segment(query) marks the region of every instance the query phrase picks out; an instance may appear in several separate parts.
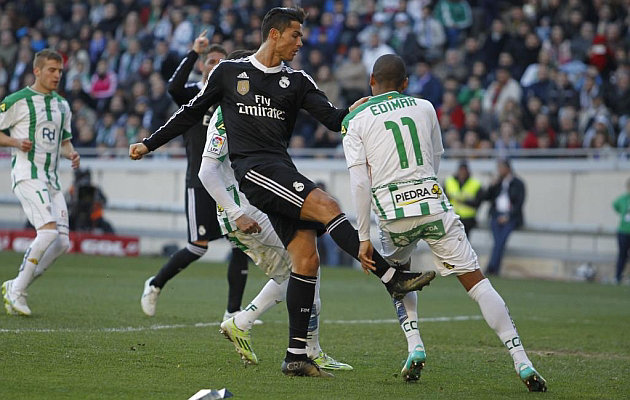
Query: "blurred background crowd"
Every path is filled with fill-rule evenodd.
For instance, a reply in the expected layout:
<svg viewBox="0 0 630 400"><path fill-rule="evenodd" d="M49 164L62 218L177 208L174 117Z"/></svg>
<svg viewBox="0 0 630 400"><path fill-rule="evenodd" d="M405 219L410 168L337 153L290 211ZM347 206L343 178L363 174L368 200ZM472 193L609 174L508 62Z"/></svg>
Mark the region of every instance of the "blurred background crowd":
<svg viewBox="0 0 630 400"><path fill-rule="evenodd" d="M206 29L211 43L221 44L228 50L258 48L261 39L260 28L263 15L272 7L300 5L309 13L304 25L304 46L290 66L307 71L338 108L369 94L368 79L374 61L383 54L398 53L407 62L409 77L408 94L429 100L437 111L447 149L630 148L630 0L528 0L524 1L464 0L344 0L300 1L228 0L76 0L54 1L28 0L0 0L0 98L33 82L32 54L48 46L63 54L65 71L59 92L68 99L73 110L73 140L75 147L96 149L90 154L106 157L151 134L177 109L167 92L168 80L199 34ZM328 130L305 114L299 118L290 147L295 148L338 148L341 136ZM169 147L182 147L177 139Z"/></svg>

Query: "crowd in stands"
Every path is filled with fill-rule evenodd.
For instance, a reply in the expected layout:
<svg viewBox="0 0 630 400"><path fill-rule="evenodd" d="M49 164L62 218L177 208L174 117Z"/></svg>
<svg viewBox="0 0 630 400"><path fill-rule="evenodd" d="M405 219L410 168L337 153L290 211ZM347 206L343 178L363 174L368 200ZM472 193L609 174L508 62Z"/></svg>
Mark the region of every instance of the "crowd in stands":
<svg viewBox="0 0 630 400"><path fill-rule="evenodd" d="M585 148L630 147L630 0L528 0L524 1L464 0L301 0L300 5L309 13L304 25L304 45L290 66L307 71L338 108L369 94L368 79L374 61L383 54L397 53L406 61L410 81L406 93L429 100L437 110L446 149ZM0 98L33 82L32 54L48 46L63 54L65 71L59 92L69 100L73 111L73 141L77 148L95 148L103 156L112 148L124 148L150 134L167 120L176 108L167 91L168 80L198 34L206 29L211 43L222 44L228 50L257 48L261 40L260 28L262 16L273 6L293 6L295 1L231 0L70 0L66 1L0 0ZM291 147L334 148L340 146L340 136L303 114L296 125ZM169 146L182 146L176 140Z"/></svg>

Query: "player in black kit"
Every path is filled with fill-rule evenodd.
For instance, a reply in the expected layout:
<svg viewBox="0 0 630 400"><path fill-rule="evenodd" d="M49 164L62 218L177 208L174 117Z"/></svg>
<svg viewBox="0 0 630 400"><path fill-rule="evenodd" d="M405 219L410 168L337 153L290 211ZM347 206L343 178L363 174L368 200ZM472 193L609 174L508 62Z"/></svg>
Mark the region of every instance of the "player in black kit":
<svg viewBox="0 0 630 400"><path fill-rule="evenodd" d="M208 111L204 118L188 129L182 131L186 149L187 161L185 203L188 231L188 245L173 254L156 275L146 280L141 302L142 310L151 317L155 314L159 293L166 283L190 264L205 254L209 243L222 237L216 215L216 202L206 191L198 177L206 136L207 128L212 112ZM192 49L182 61L168 83L168 92L176 103L180 106L187 103L198 94L202 87L200 82L188 82L188 78L199 58L199 54L206 54L205 59L198 64L203 73L203 83L212 69L227 55L223 46L215 45L209 46L205 30L195 39ZM247 278L248 256L234 246L228 268L228 282L229 286L228 303L224 319L234 315L239 311Z"/></svg>
<svg viewBox="0 0 630 400"><path fill-rule="evenodd" d="M130 148L130 158L136 159L153 150L197 122L212 104L220 103L228 136L230 160L241 190L252 204L267 214L275 230L290 254L293 266L286 297L289 320L289 344L282 368L285 375L327 377L332 375L319 369L306 355L305 342L319 265L319 260L316 248L316 237L326 230L340 247L349 254L358 259L360 245L357 232L347 219L334 199L297 171L287 151L289 141L299 109L304 109L331 130L340 131L343 117L367 99L360 99L348 109L336 109L307 73L291 69L283 62L292 60L302 45L303 10L291 8L274 8L265 15L262 25L263 44L254 55L236 60L224 60L211 72L202 91L193 101L179 109L161 128L143 142L145 147ZM435 273L405 273L392 267L366 242L367 249L361 253L369 255L360 259L363 268L376 274L394 298L401 298L409 291L422 289L435 277ZM246 231L252 229L251 225L238 228Z"/></svg>

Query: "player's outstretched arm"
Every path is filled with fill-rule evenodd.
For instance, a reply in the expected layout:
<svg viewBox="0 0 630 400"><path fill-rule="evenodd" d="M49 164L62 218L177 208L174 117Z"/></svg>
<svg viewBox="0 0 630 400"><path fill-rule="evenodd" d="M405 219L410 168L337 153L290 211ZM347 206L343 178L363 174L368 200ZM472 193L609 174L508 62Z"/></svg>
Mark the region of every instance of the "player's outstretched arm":
<svg viewBox="0 0 630 400"><path fill-rule="evenodd" d="M60 152L61 156L70 160L73 169L78 169L80 165L80 156L78 152L74 148L72 144L70 139L68 139L63 141L61 145Z"/></svg>
<svg viewBox="0 0 630 400"><path fill-rule="evenodd" d="M26 152L30 151L32 147L32 142L28 139L19 139L13 138L9 136L2 132L0 132L0 147L13 147L21 151Z"/></svg>
<svg viewBox="0 0 630 400"><path fill-rule="evenodd" d="M144 143L135 143L129 146L129 155L132 160L138 160L143 158L143 156L149 153L149 149L147 147Z"/></svg>

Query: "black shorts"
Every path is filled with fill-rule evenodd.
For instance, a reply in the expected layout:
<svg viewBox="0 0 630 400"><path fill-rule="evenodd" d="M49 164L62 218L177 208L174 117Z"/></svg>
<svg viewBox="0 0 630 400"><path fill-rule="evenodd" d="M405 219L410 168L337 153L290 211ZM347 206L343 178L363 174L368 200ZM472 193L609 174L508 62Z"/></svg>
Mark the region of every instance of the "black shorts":
<svg viewBox="0 0 630 400"><path fill-rule="evenodd" d="M267 214L277 234L286 248L298 230L315 230L319 236L326 231L323 224L317 222L300 220L300 212L305 199L311 191L317 187L312 181L302 175L293 167L283 162L271 162L263 165L259 165L247 171L239 185L240 189L246 196L250 203Z"/></svg>
<svg viewBox="0 0 630 400"><path fill-rule="evenodd" d="M212 197L207 192L204 188L188 187L185 194L186 213L188 229L188 242L192 243L196 241L212 241L222 237L222 234L217 219L216 203Z"/></svg>

